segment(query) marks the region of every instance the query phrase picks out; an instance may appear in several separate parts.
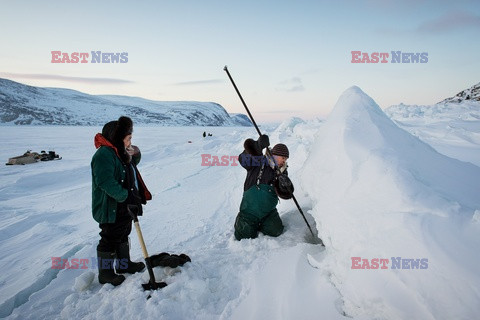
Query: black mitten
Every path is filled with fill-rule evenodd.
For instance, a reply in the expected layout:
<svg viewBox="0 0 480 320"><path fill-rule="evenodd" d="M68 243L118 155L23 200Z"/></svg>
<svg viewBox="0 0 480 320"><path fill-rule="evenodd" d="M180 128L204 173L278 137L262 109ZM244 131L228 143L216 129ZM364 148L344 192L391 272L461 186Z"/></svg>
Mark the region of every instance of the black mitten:
<svg viewBox="0 0 480 320"><path fill-rule="evenodd" d="M278 196L279 197L287 200L292 198L293 196L294 188L293 184L289 178L288 175L284 174L280 174L276 179L274 184L275 190Z"/></svg>
<svg viewBox="0 0 480 320"><path fill-rule="evenodd" d="M140 196L139 195L137 190L128 190L128 196L125 202L128 205L134 205L138 207L137 214L138 216L142 216L143 212L142 205L142 200Z"/></svg>
<svg viewBox="0 0 480 320"><path fill-rule="evenodd" d="M257 143L260 149L262 150L267 147L270 146L269 138L268 135L262 134L257 141Z"/></svg>

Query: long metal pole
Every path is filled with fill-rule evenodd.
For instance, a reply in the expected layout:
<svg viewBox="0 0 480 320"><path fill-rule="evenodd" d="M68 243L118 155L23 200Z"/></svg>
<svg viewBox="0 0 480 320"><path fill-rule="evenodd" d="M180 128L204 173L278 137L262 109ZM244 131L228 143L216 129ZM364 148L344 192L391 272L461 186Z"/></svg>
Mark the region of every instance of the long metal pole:
<svg viewBox="0 0 480 320"><path fill-rule="evenodd" d="M225 65L224 70L227 74L239 97L248 114L250 119L254 125L260 137L262 134L253 117L243 98L234 81L228 70L227 65L226 67ZM297 208L302 216L313 237L315 237L315 236L302 210L295 197L292 192L292 198L297 207ZM281 174L280 170L278 168L276 162L275 165L275 170L277 174ZM267 147L267 152L269 156L273 158L271 151L269 147Z"/></svg>
<svg viewBox="0 0 480 320"><path fill-rule="evenodd" d="M228 70L227 66L225 66L224 69L226 72L238 95L249 116L250 119L254 125L257 131L260 136L262 135L258 127L243 98L235 83Z"/></svg>
<svg viewBox="0 0 480 320"><path fill-rule="evenodd" d="M292 198L298 209L302 216L310 231L313 237L315 237L315 236L305 216L302 210L295 197L292 192Z"/></svg>

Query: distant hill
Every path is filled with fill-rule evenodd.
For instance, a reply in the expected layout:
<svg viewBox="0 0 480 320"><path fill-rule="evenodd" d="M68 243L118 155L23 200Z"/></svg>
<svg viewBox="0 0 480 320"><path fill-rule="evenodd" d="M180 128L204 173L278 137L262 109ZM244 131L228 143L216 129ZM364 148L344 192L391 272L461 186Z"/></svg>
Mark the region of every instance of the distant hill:
<svg viewBox="0 0 480 320"><path fill-rule="evenodd" d="M136 97L109 95L91 95L74 90L57 88L43 88L26 85L9 80L0 78L0 125L60 125L99 126L122 115L130 116L135 124L151 124L163 126L253 126L246 115L240 114L229 115L220 104L212 102L180 101L154 101Z"/></svg>
<svg viewBox="0 0 480 320"><path fill-rule="evenodd" d="M460 92L453 97L448 98L440 102L439 103L439 104L448 103L458 103L469 100L476 101L480 101L480 82L475 85L471 87Z"/></svg>
<svg viewBox="0 0 480 320"><path fill-rule="evenodd" d="M457 120L470 121L478 121L480 118L480 83L460 92L454 96L443 100L433 105L408 105L402 104L390 106L384 110L386 114L398 123L398 121L404 122L408 120L419 119L427 119L430 123L432 119L449 122Z"/></svg>

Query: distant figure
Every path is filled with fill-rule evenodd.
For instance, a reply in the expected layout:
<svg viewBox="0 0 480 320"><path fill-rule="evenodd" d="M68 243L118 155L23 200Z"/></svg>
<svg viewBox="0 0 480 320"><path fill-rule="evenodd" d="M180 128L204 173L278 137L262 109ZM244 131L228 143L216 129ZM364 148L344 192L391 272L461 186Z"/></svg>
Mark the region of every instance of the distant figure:
<svg viewBox="0 0 480 320"><path fill-rule="evenodd" d="M115 286L119 285L126 279L121 273L134 273L142 271L145 267L144 262L132 262L130 258L128 237L132 229L132 219L127 210L127 206L134 205L138 207L138 215L142 214L142 205L152 198L136 166L140 161L141 155L139 148L131 144L133 125L131 118L121 116L117 121L108 122L103 128L101 133L96 134L94 141L97 149L91 160L92 184L92 211L93 217L99 224L101 231L97 251L99 273L98 279L101 284L109 283Z"/></svg>
<svg viewBox="0 0 480 320"><path fill-rule="evenodd" d="M211 132L210 134L209 132L208 136L212 136Z"/></svg>
<svg viewBox="0 0 480 320"><path fill-rule="evenodd" d="M203 135L203 137L206 137L206 132L204 130Z"/></svg>

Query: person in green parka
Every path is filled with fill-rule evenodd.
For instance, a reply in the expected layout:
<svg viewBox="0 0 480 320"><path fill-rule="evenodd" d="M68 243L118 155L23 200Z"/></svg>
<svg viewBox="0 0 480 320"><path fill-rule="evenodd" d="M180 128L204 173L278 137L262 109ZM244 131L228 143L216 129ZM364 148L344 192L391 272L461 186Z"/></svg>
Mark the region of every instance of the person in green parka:
<svg viewBox="0 0 480 320"><path fill-rule="evenodd" d="M286 162L289 157L289 151L286 145L280 143L275 145L271 151L274 159L262 154L262 150L270 145L268 135L261 135L258 140L248 139L244 142L244 150L239 156L239 161L243 168L247 169L247 176L244 185L244 191L238 215L237 215L234 227L234 235L237 240L248 238L256 238L260 232L266 235L276 237L282 234L284 230L283 224L276 207L279 201L275 182L277 175L275 168L275 162L283 175L288 175Z"/></svg>
<svg viewBox="0 0 480 320"><path fill-rule="evenodd" d="M111 121L103 126L102 133L95 134L94 143L97 150L91 159L92 187L92 214L95 221L99 223L100 231L100 238L97 248L98 265L99 271L98 279L101 284L110 283L116 286L122 283L126 279L121 273L128 273L132 274L141 271L145 268L145 264L141 262L132 262L130 258L128 237L132 229L132 220L127 210L127 205L136 205L138 214L142 215L142 205L152 198L151 194L147 188L138 170L137 165L141 158L140 150L131 144L133 129L133 123L130 118L122 116L116 121Z"/></svg>

